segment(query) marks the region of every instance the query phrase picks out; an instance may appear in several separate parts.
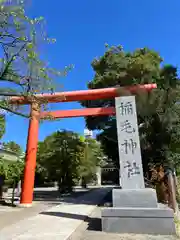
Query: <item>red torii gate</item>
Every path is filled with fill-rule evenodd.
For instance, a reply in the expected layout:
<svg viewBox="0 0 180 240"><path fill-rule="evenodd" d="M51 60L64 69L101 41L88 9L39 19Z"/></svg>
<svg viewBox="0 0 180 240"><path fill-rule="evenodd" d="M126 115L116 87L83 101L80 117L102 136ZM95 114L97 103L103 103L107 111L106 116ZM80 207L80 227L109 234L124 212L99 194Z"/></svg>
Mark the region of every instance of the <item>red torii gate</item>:
<svg viewBox="0 0 180 240"><path fill-rule="evenodd" d="M34 180L35 176L36 161L36 157L38 141L38 136L39 120L48 116L52 116L54 118L66 118L88 116L96 116L115 115L116 113L114 107L100 108L86 108L82 109L62 110L58 111L42 112L38 111L37 104L31 100L23 97L13 97L9 100L11 104L22 104L20 105L31 104L31 117L29 121L29 126L27 142L26 156L26 160L24 172L24 178L22 187L21 198L20 202L22 206L31 206L33 199ZM119 88L103 88L105 89L84 90L80 91L64 92L52 94L37 94L36 97L39 103L44 100L50 103L65 102L81 101L86 100L109 99L114 98L119 96ZM135 93L138 89L143 89L147 91L157 88L157 84L147 84L143 85L136 85L125 88L132 93Z"/></svg>

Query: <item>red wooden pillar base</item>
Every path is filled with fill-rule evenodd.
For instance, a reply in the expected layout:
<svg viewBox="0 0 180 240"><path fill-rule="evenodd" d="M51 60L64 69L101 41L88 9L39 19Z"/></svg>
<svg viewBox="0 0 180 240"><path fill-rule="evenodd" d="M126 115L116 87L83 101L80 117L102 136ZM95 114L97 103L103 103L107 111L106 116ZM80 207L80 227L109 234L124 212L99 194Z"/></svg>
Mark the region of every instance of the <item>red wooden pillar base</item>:
<svg viewBox="0 0 180 240"><path fill-rule="evenodd" d="M28 207L32 205L33 197L34 183L36 164L36 158L38 139L39 117L38 116L38 106L34 104L32 104L31 109L31 118L29 124L28 137L27 141L26 158L24 173L24 178L22 186L22 190L21 194L20 205L23 207Z"/></svg>

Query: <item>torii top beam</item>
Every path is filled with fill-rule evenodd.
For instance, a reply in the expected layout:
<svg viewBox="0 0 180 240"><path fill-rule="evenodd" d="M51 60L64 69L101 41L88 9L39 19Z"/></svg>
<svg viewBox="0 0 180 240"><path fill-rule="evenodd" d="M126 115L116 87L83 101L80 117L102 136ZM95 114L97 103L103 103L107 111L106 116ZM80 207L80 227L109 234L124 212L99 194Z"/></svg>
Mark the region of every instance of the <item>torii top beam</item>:
<svg viewBox="0 0 180 240"><path fill-rule="evenodd" d="M63 92L51 94L37 94L35 95L36 99L40 102L45 100L49 102L49 103L66 102L80 101L87 100L107 99L113 98L119 96L119 91L120 87L115 87L117 88L107 88L88 90L75 91L67 92ZM153 89L157 88L157 84L147 84L143 85L135 85L124 88L126 89L132 93L135 93L138 89L142 89L147 91L151 91ZM27 104L31 104L32 100L32 98L18 97L11 97L9 102L11 103L9 104L22 104L20 105Z"/></svg>

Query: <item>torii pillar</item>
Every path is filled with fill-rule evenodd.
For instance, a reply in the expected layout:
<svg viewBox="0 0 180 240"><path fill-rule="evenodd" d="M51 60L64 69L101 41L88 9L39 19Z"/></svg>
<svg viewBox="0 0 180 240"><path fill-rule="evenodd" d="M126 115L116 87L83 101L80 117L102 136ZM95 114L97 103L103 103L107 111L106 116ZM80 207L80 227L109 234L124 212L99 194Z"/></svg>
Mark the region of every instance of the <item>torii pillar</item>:
<svg viewBox="0 0 180 240"><path fill-rule="evenodd" d="M36 162L36 158L38 142L38 138L39 120L39 113L38 109L39 109L38 105L33 103L32 105L31 103L31 117L29 123L28 136L27 140L26 157L26 162L24 170L24 177L22 185L22 190L21 194L20 203L22 207L31 207L33 199L34 182L35 176Z"/></svg>

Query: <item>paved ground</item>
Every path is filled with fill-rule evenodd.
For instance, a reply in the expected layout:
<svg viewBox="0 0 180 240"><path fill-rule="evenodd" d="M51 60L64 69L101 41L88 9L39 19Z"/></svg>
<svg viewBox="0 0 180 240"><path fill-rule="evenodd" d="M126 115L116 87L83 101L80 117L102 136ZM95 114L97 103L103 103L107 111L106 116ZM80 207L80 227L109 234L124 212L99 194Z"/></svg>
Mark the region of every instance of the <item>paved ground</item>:
<svg viewBox="0 0 180 240"><path fill-rule="evenodd" d="M41 211L41 213L24 219L10 226L3 227L0 232L0 239L7 240L19 240L24 239L31 240L29 239L39 240L54 239L63 240L67 239L92 212L96 206L112 188L97 188L77 198L69 197L65 199L59 204L47 209ZM15 215L23 210L17 210L16 214L12 214Z"/></svg>
<svg viewBox="0 0 180 240"><path fill-rule="evenodd" d="M92 191L88 192L84 189L76 189L76 192L70 196L58 197L56 189L36 189L35 198L38 200L32 208L26 209L0 207L0 239L7 240L24 240L22 239L31 240L57 240L98 240L102 238L104 240L157 240L177 240L178 238L171 236L161 236L120 234L110 234L101 232L101 207L108 204L106 203L111 202L112 194L108 194L104 200L104 197L112 188L105 187L100 189L97 188ZM102 205L96 206L100 201Z"/></svg>
<svg viewBox="0 0 180 240"><path fill-rule="evenodd" d="M105 203L105 205L109 202L111 202L110 196L107 196L104 200L101 205L94 210L90 216L87 221L83 222L76 230L69 239L70 240L101 240L99 239L106 240L175 240L179 239L178 237L170 236L145 235L129 234L115 234L105 233L101 232L101 208Z"/></svg>
<svg viewBox="0 0 180 240"><path fill-rule="evenodd" d="M13 224L17 223L17 222L36 215L40 212L41 212L45 211L51 207L56 206L61 202L61 203L66 202L72 202L78 197L82 196L90 190L88 189L76 188L75 192L71 194L65 195L60 197L56 188L35 188L34 195L34 202L33 207L29 208L24 208L12 207L4 206L0 205L0 230L4 228ZM8 195L9 200L10 198L11 200L11 188Z"/></svg>

